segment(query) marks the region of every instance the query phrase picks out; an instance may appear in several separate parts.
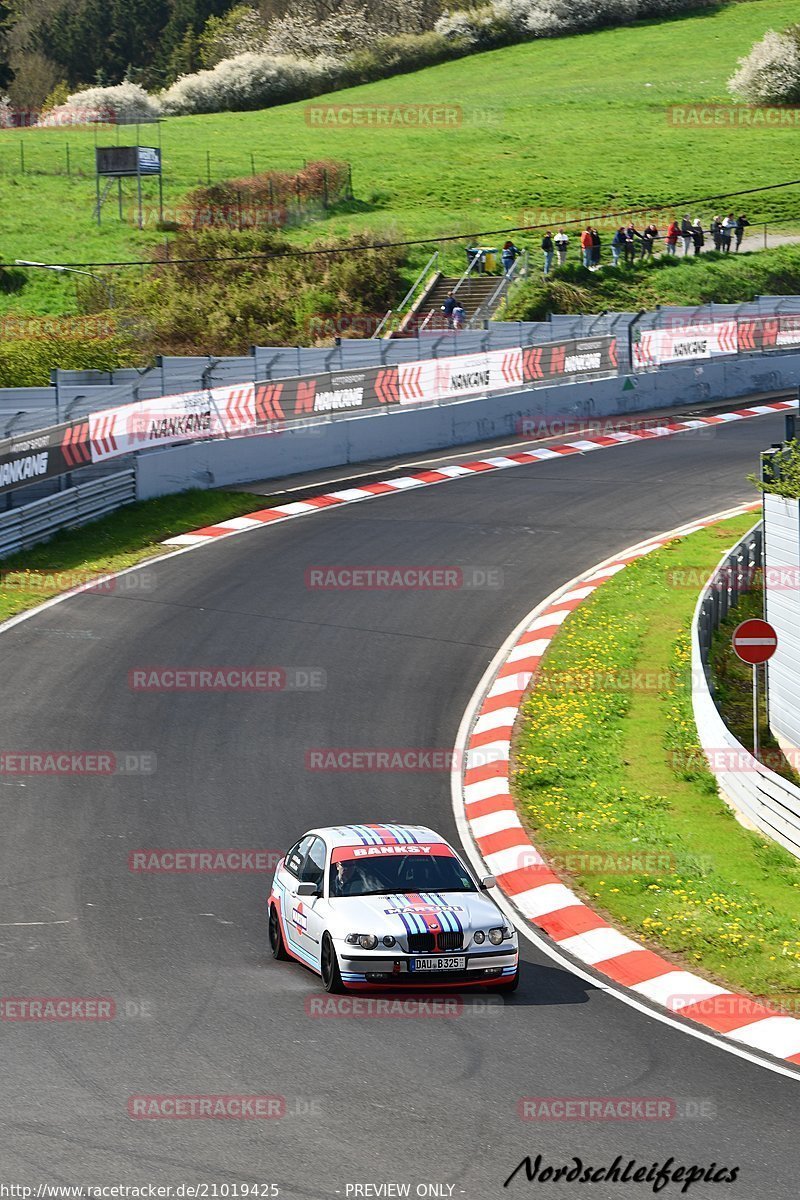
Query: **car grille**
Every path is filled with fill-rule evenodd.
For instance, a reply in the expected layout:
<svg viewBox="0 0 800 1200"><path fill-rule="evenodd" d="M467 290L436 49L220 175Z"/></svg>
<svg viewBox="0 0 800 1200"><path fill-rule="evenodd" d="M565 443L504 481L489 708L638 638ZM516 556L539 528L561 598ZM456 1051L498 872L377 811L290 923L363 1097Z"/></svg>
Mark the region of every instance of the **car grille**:
<svg viewBox="0 0 800 1200"><path fill-rule="evenodd" d="M436 935L432 933L417 933L408 935L408 950L412 953L449 952L462 949L463 936L461 932L443 932Z"/></svg>

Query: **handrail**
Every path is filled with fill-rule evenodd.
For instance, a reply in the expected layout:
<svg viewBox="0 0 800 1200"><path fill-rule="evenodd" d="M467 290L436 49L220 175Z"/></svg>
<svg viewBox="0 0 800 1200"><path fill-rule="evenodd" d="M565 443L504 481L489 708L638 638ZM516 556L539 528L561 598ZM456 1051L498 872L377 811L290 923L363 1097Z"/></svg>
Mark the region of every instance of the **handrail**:
<svg viewBox="0 0 800 1200"><path fill-rule="evenodd" d="M497 304L516 279L527 273L529 261L529 252L525 249L515 260L509 273L503 273L494 291L489 298L483 301L467 323L467 328L474 328L477 322L490 318Z"/></svg>
<svg viewBox="0 0 800 1200"><path fill-rule="evenodd" d="M420 283L429 273L433 269L432 265L438 265L439 254L439 250L435 250L432 254L407 293L395 310L389 309L371 337L378 338L388 319L393 315L398 315L402 313L406 305L409 301L416 291Z"/></svg>

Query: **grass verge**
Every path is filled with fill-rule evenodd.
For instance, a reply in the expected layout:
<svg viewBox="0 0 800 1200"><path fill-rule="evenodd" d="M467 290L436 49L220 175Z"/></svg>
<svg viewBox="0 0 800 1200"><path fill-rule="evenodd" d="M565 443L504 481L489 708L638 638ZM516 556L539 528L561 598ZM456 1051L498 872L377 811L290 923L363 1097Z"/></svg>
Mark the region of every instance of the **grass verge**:
<svg viewBox="0 0 800 1200"><path fill-rule="evenodd" d="M266 497L248 493L202 491L198 490L136 503L82 528L59 532L48 542L0 560L0 619L5 620L83 582L127 568L169 550L160 544L167 538L269 506L272 502Z"/></svg>
<svg viewBox="0 0 800 1200"><path fill-rule="evenodd" d="M746 514L678 540L634 563L601 587L569 617L548 651L536 687L524 705L516 746L514 788L520 812L537 844L592 906L683 966L795 1011L800 1003L800 944L797 921L800 863L781 848L742 827L719 796L698 744L692 712L689 628L698 590L675 582L712 572L724 551L753 524L753 514Z"/></svg>

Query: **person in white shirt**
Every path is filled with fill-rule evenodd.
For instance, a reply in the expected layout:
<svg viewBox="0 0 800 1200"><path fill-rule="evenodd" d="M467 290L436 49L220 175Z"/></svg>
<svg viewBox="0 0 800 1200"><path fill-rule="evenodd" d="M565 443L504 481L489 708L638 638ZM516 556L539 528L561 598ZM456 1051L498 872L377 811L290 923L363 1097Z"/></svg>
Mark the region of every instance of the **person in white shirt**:
<svg viewBox="0 0 800 1200"><path fill-rule="evenodd" d="M561 227L553 239L553 242L558 255L558 266L565 266L568 245L570 239Z"/></svg>

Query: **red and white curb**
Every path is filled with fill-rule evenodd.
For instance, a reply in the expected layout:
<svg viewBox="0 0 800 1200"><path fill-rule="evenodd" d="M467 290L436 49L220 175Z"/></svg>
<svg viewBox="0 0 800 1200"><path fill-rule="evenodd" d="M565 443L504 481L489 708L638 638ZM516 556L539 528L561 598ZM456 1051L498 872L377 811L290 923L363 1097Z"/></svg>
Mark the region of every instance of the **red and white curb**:
<svg viewBox="0 0 800 1200"><path fill-rule="evenodd" d="M525 695L548 648L566 619L590 594L633 561L679 538L730 517L760 508L760 501L734 508L642 542L571 581L542 604L519 626L493 663L462 726L454 761L463 765L453 799L459 827L466 834L485 873L491 874L523 924L544 932L560 950L643 999L728 1038L743 1048L800 1064L800 1020L786 1016L680 968L618 931L567 887L532 844L517 815L509 781L512 731Z"/></svg>
<svg viewBox="0 0 800 1200"><path fill-rule="evenodd" d="M680 433L752 418L797 408L797 401L778 401L691 420L671 422L643 429L575 440L512 455L489 457L464 464L447 466L406 476L327 493L311 498L257 511L167 539L163 545L185 547L203 545L223 537L229 537L330 507L354 503L423 486L437 484L476 474L522 466L604 448L672 436Z"/></svg>

